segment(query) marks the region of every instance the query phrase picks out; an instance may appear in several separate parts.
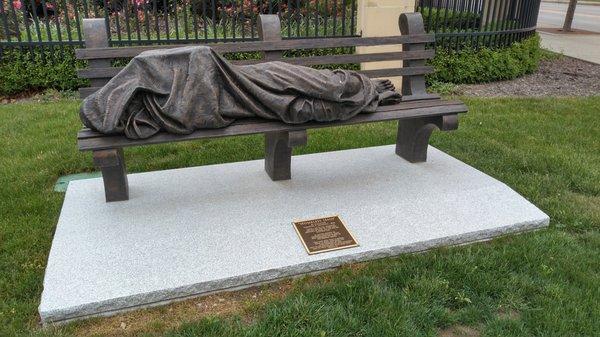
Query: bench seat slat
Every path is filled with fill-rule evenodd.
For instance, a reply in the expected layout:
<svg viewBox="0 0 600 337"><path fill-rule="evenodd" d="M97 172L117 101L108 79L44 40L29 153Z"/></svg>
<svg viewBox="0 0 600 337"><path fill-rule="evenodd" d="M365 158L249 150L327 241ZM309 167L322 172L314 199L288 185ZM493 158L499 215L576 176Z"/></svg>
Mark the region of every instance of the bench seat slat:
<svg viewBox="0 0 600 337"><path fill-rule="evenodd" d="M308 66L334 64L365 63L383 61L406 60L411 60L430 59L435 55L435 50L424 50L422 51L410 51L396 52L361 54L330 55L303 57L296 57L282 58L275 60L297 65ZM81 69L77 71L79 77L86 78L112 78L124 67L109 67L107 68L93 68ZM238 65L249 65L264 62L264 60L258 59L253 59L249 60L231 60L230 63Z"/></svg>
<svg viewBox="0 0 600 337"><path fill-rule="evenodd" d="M82 140L80 139L96 138L107 137L108 135L100 133L89 128L82 128L78 133L77 139ZM238 125L247 124L254 124L265 123L273 120L269 120L260 118L245 118L237 120L232 124Z"/></svg>
<svg viewBox="0 0 600 337"><path fill-rule="evenodd" d="M401 102L397 104L379 106L376 113L390 111L400 111L418 108L433 107L449 105L464 105L464 102L438 99L430 99L428 100ZM98 137L106 137L106 135L92 130L88 128L85 128L78 132L78 139L82 139ZM259 118L243 118L235 121L234 125L251 124L255 124L273 122L270 120Z"/></svg>
<svg viewBox="0 0 600 337"><path fill-rule="evenodd" d="M308 39L289 39L278 41L259 41L228 43L222 43L204 44L209 46L219 53L245 52L266 51L275 51L299 49L334 48L347 47L387 45L413 43L427 43L434 42L435 37L430 34L412 34L414 35L379 37L356 37ZM108 48L91 48L79 49L75 50L77 59L100 59L129 58L134 57L144 51L159 49L168 49L189 46L191 44L180 44L178 45L161 45Z"/></svg>
<svg viewBox="0 0 600 337"><path fill-rule="evenodd" d="M79 149L83 151L106 149L165 143L207 138L212 138L280 131L293 131L363 123L405 119L427 116L438 116L450 114L465 113L468 109L462 102L454 102L450 105L448 101L438 100L445 103L443 105L419 107L405 110L391 109L368 114L360 114L348 120L324 123L314 122L299 124L288 124L278 121L267 121L256 123L234 123L226 128L200 130L188 135L180 135L165 133L160 133L147 139L139 140L132 140L120 135L104 135L100 137L84 138L78 140Z"/></svg>

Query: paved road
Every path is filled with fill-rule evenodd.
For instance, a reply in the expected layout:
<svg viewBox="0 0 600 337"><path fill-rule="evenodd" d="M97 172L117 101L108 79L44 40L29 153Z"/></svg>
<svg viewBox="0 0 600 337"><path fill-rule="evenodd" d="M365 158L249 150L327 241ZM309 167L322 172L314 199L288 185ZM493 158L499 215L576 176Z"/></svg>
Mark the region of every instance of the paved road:
<svg viewBox="0 0 600 337"><path fill-rule="evenodd" d="M542 2L538 18L537 26L541 28L553 28L562 27L566 13L567 4ZM573 28L591 31L600 32L600 6L579 4L576 9L575 15L573 23Z"/></svg>

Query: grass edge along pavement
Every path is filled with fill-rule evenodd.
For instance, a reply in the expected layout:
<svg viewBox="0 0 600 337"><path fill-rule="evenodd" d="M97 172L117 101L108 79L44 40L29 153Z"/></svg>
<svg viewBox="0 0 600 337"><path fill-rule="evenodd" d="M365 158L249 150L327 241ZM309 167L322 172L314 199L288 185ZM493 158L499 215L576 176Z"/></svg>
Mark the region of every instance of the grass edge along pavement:
<svg viewBox="0 0 600 337"><path fill-rule="evenodd" d="M115 318L95 319L48 330L39 329L37 313L45 265L63 195L52 191L56 179L63 175L94 170L89 154L78 153L74 137L80 125L77 116L78 100L65 100L53 103L26 103L0 106L0 233L0 335L86 335L93 332L106 335L136 334L178 336L287 335L306 336L354 335L376 336L397 335L426 336L450 329L469 328L487 336L560 335L590 336L600 329L598 302L600 298L600 236L598 232L600 221L600 129L589 126L597 125L600 114L600 97L585 98L503 99L465 99L471 111L463 117L458 132L433 134L432 145L506 183L551 216L550 229L467 246L439 249L423 254L408 255L371 262L293 281L283 296L264 301L246 300L238 311L201 318L164 320L173 306L152 309L155 319L144 321L144 313L128 314ZM262 158L263 140L259 135L126 149L130 172L148 171ZM319 152L394 143L395 123L379 123L312 131L308 145L296 153ZM120 320L126 320L128 329L120 329Z"/></svg>

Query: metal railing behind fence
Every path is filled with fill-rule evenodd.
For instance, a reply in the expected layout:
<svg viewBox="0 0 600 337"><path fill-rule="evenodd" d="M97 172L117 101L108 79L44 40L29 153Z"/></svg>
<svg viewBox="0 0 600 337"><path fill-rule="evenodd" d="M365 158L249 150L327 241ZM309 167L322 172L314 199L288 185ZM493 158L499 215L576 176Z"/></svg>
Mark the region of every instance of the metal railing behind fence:
<svg viewBox="0 0 600 337"><path fill-rule="evenodd" d="M257 39L257 16L262 13L279 13L282 21L282 32L284 37L291 38L334 36L355 36L357 0L0 0L0 50L8 48L53 48L66 45L82 45L82 18L104 18L112 45L128 45L230 41L244 41Z"/></svg>
<svg viewBox="0 0 600 337"><path fill-rule="evenodd" d="M534 34L541 0L416 0L416 10L422 13L426 31L436 35L436 48L452 49L456 50L468 47L475 48L486 47L493 48L504 47L528 37Z"/></svg>

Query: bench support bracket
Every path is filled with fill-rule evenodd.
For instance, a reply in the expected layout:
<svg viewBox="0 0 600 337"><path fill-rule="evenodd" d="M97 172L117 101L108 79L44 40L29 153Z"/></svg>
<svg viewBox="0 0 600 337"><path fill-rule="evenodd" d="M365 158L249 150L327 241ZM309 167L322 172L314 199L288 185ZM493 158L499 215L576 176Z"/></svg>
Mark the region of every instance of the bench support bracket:
<svg viewBox="0 0 600 337"><path fill-rule="evenodd" d="M105 192L106 202L129 200L128 182L127 178L125 162L123 154L123 150L120 148L118 149L114 149L93 151L93 157L94 163L102 172Z"/></svg>
<svg viewBox="0 0 600 337"><path fill-rule="evenodd" d="M265 170L269 176L274 181L283 180L287 180L291 179L291 157L293 147L306 145L307 141L307 134L306 130L300 130L298 131L282 131L265 133Z"/></svg>
<svg viewBox="0 0 600 337"><path fill-rule="evenodd" d="M458 126L458 115L450 115L438 116L414 119L398 120L398 129L396 145L396 154L412 163L423 162L427 161L427 152L429 140L432 132L437 128L443 131L455 130Z"/></svg>

